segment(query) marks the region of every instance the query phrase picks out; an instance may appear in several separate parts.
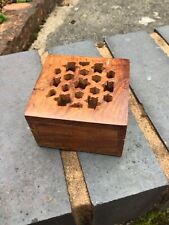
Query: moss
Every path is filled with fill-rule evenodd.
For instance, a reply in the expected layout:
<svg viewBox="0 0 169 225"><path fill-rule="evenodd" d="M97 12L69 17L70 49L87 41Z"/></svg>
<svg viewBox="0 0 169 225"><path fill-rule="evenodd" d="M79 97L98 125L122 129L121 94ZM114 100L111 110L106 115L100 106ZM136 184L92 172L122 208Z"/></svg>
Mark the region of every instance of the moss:
<svg viewBox="0 0 169 225"><path fill-rule="evenodd" d="M3 13L0 13L0 24L4 22L7 18Z"/></svg>
<svg viewBox="0 0 169 225"><path fill-rule="evenodd" d="M154 211L147 214L145 215L147 216L141 217L133 222L131 225L169 225L169 210L167 211Z"/></svg>
<svg viewBox="0 0 169 225"><path fill-rule="evenodd" d="M19 3L32 2L32 0L16 0L14 1L13 2Z"/></svg>

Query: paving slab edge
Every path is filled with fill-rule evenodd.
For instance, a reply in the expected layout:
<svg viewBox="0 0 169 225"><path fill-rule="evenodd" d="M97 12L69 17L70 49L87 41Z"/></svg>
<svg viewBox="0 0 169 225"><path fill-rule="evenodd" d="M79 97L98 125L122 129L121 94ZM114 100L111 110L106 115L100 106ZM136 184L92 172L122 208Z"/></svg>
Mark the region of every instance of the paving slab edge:
<svg viewBox="0 0 169 225"><path fill-rule="evenodd" d="M165 26L161 26L163 27L158 27L154 29L154 32L158 34L163 40L164 38L164 40L169 46L169 42L165 36L165 34L163 32L163 28L167 27Z"/></svg>
<svg viewBox="0 0 169 225"><path fill-rule="evenodd" d="M17 26L13 29L12 23L9 23L9 26L5 29L3 31L2 25L4 26L5 24L0 25L0 31L2 27L2 31L0 35L0 55L4 55L17 52L28 50L28 49L36 38L36 34L40 27L47 17L48 14L52 11L56 4L60 2L60 0L39 0L35 2L32 2L32 7L28 9L28 13L24 13L27 11L23 10L22 10L18 13L20 13L22 19L18 18L19 21ZM7 14L8 18L12 20L20 16L16 13L17 12L12 11L8 11Z"/></svg>

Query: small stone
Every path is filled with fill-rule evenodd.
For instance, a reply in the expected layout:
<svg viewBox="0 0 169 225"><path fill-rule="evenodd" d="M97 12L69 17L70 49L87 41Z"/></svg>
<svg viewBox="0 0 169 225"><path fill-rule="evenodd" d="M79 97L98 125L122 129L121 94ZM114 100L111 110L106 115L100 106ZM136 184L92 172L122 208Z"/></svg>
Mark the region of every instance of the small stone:
<svg viewBox="0 0 169 225"><path fill-rule="evenodd" d="M151 76L147 76L147 81L151 81L152 80Z"/></svg>
<svg viewBox="0 0 169 225"><path fill-rule="evenodd" d="M121 9L121 6L117 5L113 5L111 8L116 10L117 9Z"/></svg>
<svg viewBox="0 0 169 225"><path fill-rule="evenodd" d="M32 221L32 223L34 223L38 222L38 219L36 218L35 217Z"/></svg>
<svg viewBox="0 0 169 225"><path fill-rule="evenodd" d="M145 25L146 26L150 23L155 22L155 20L149 17L143 17L139 20L139 24Z"/></svg>
<svg viewBox="0 0 169 225"><path fill-rule="evenodd" d="M75 6L74 11L78 11L79 9L80 8L76 7Z"/></svg>
<svg viewBox="0 0 169 225"><path fill-rule="evenodd" d="M98 42L96 46L99 48L105 47L104 46L104 42Z"/></svg>
<svg viewBox="0 0 169 225"><path fill-rule="evenodd" d="M155 18L160 19L162 17L160 17L158 12L153 12Z"/></svg>
<svg viewBox="0 0 169 225"><path fill-rule="evenodd" d="M19 169L17 166L15 169L16 173Z"/></svg>
<svg viewBox="0 0 169 225"><path fill-rule="evenodd" d="M87 16L87 14L84 14L83 13L82 18L86 18Z"/></svg>

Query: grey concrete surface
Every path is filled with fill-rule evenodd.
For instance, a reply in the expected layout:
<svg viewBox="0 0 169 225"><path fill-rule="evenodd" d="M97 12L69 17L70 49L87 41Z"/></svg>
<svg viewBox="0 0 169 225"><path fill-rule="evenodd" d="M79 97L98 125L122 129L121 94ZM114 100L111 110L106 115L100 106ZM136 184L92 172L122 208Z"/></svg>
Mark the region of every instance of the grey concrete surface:
<svg viewBox="0 0 169 225"><path fill-rule="evenodd" d="M127 137L125 141L124 151L121 158L106 156L83 153L78 153L84 174L91 201L93 205L93 225L100 225L104 224L109 225L122 223L138 217L144 214L153 208L154 204L159 202L163 192L168 187L168 182L160 168L160 167L147 142L137 125L131 113L129 116L129 123L127 131Z"/></svg>
<svg viewBox="0 0 169 225"><path fill-rule="evenodd" d="M161 26L163 27L159 27L154 30L169 44L169 26Z"/></svg>
<svg viewBox="0 0 169 225"><path fill-rule="evenodd" d="M125 145L123 156L121 158L85 153L78 153L80 161L89 193L92 205L93 205L93 225L112 225L115 223L120 223L141 215L153 207L154 203L157 202L168 185L168 181L161 170L157 161L145 138L136 124L137 123L130 112L129 125L127 132L127 139ZM48 51L54 54L72 54L90 56L98 56L99 54L96 50L94 43L90 41L83 42L79 42L77 44L72 44L56 47Z"/></svg>
<svg viewBox="0 0 169 225"><path fill-rule="evenodd" d="M168 127L169 116L169 59L165 53L161 50L146 32L135 32L122 35L117 35L107 38L106 42L115 57L129 58L131 63L131 67L130 84L140 102L141 102L148 116L152 122L166 146L169 150L169 125Z"/></svg>
<svg viewBox="0 0 169 225"><path fill-rule="evenodd" d="M63 45L51 48L48 49L49 54L58 54L73 55L86 56L90 57L95 56L100 56L99 52L97 50L92 41L86 40L87 41L73 43L71 44Z"/></svg>
<svg viewBox="0 0 169 225"><path fill-rule="evenodd" d="M105 36L121 33L126 33L141 30L153 31L155 27L166 25L168 24L169 12L169 0L139 0L141 1L133 0L88 0L84 1L83 0L79 0L74 4L72 3L73 6L70 10L68 14L64 13L66 10L66 5L63 13L65 18L60 18L59 7L55 9L54 15L50 16L56 19L52 21L57 24L60 19L61 23L52 30L49 34L47 38L47 48L57 45L65 44L82 40L91 39L95 41L102 41ZM70 3L74 1L65 1Z"/></svg>
<svg viewBox="0 0 169 225"><path fill-rule="evenodd" d="M39 148L35 142L30 130L24 118L24 108L41 68L39 57L37 53L32 51L30 52L19 53L0 57L0 116L1 120L0 131L0 225L26 225L31 223L47 225L74 225L73 219L71 213L71 209L67 192L63 169L59 151L50 150L45 148Z"/></svg>

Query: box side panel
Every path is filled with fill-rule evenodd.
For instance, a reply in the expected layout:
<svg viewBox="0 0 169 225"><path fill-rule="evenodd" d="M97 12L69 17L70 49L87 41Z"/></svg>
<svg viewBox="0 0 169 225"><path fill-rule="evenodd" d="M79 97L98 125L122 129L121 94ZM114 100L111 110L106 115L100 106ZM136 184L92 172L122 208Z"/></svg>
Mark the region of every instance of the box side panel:
<svg viewBox="0 0 169 225"><path fill-rule="evenodd" d="M40 118L26 117L35 139L40 146L45 147L58 148L66 150L83 151L96 153L113 155L120 156L122 152L126 130L126 126L116 126L97 124L76 122L59 120L44 119Z"/></svg>

